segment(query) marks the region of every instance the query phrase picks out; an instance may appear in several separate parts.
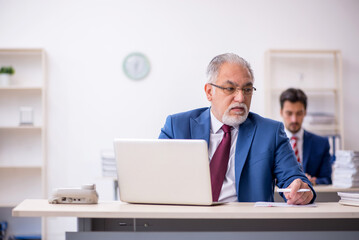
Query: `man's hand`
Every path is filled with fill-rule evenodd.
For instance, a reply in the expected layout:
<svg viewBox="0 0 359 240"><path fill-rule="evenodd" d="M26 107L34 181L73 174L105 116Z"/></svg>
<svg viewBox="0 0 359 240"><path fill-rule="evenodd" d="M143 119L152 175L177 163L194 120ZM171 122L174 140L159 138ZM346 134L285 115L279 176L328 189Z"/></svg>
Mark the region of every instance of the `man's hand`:
<svg viewBox="0 0 359 240"><path fill-rule="evenodd" d="M309 187L307 183L303 182L300 178L296 179L287 187L291 189L291 192L287 193L284 193L284 194L287 199L287 204L303 205L307 204L312 200L313 196L314 196L312 191ZM308 192L297 192L297 191L302 188L305 189L310 189L310 191Z"/></svg>
<svg viewBox="0 0 359 240"><path fill-rule="evenodd" d="M316 185L316 180L317 178L316 177L312 177L312 176L306 173L305 176L306 174L306 176L313 186Z"/></svg>

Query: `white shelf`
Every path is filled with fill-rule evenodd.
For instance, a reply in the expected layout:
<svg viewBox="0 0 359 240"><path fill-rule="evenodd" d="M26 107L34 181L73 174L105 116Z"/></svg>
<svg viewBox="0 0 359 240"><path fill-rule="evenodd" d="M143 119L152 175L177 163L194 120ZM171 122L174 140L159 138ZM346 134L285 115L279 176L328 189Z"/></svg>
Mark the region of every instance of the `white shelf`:
<svg viewBox="0 0 359 240"><path fill-rule="evenodd" d="M279 97L282 92L289 88L300 88L305 92L308 98L307 115L306 119L308 120L310 113L312 116L320 115L333 116L332 123L328 124L316 124L309 122L304 122L303 127L308 130L323 136L334 135L339 135L341 139L341 147L344 148L343 123L342 76L342 62L340 50L313 50L305 49L301 50L295 49L273 49L266 52L265 60L266 60L265 84L266 94L265 101L267 117L281 121Z"/></svg>
<svg viewBox="0 0 359 240"><path fill-rule="evenodd" d="M0 207L7 208L11 208L28 198L47 198L46 163L47 165L46 142L47 119L46 114L46 69L45 52L41 49L23 49L0 49L0 66L11 66L15 69L15 74L11 76L9 86L0 86ZM35 230L30 221L25 225L12 225L11 231L17 232L19 228L24 229L30 229L37 232L41 232L44 240L46 226L45 222L40 221ZM20 109L25 108L32 109L33 125L19 125L20 121ZM11 216L0 216L0 219L10 222L14 220Z"/></svg>
<svg viewBox="0 0 359 240"><path fill-rule="evenodd" d="M40 169L41 171L42 167L41 165L21 165L23 166L19 165L18 166L16 165L0 165L0 169L25 169L23 170L30 169Z"/></svg>
<svg viewBox="0 0 359 240"><path fill-rule="evenodd" d="M9 54L13 55L14 54L18 54L22 56L25 54L34 54L38 55L38 54L43 52L43 49L39 48L0 48L0 55L4 55Z"/></svg>
<svg viewBox="0 0 359 240"><path fill-rule="evenodd" d="M325 54L325 55L332 54L340 54L340 50L328 50L310 49L271 49L267 51L273 54L280 53L282 57L284 55L282 54L287 54L291 56L293 56L293 54L304 55L309 55L314 54L312 55Z"/></svg>
<svg viewBox="0 0 359 240"><path fill-rule="evenodd" d="M0 131L3 130L42 130L42 127L40 126L30 126L25 125L21 126L0 126Z"/></svg>
<svg viewBox="0 0 359 240"><path fill-rule="evenodd" d="M11 91L15 90L20 91L30 91L28 90L42 91L43 88L39 86L11 86L3 87L5 86L0 86L0 91Z"/></svg>
<svg viewBox="0 0 359 240"><path fill-rule="evenodd" d="M301 88L307 95L310 94L317 94L330 93L335 94L340 90L333 88ZM279 94L286 90L288 88L272 88L270 91L274 92Z"/></svg>

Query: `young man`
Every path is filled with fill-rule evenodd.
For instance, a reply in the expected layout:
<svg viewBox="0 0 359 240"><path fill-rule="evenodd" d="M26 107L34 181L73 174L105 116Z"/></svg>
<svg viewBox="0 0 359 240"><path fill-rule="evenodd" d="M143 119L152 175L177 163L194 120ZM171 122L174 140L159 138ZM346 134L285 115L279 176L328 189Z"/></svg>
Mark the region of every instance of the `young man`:
<svg viewBox="0 0 359 240"><path fill-rule="evenodd" d="M332 168L330 160L331 159L329 151L330 148L328 139L314 134L307 131L302 128L303 121L306 114L307 102L307 97L303 91L299 89L289 88L280 95L280 104L281 108L280 113L283 119L286 133L291 142L294 151L298 161L301 165L306 175L313 185L320 184L332 184L331 178Z"/></svg>
<svg viewBox="0 0 359 240"><path fill-rule="evenodd" d="M291 188L290 192L284 194L288 204L305 204L312 203L315 198L315 193L310 183L297 163L292 149L284 131L283 124L272 120L263 118L256 114L249 111L252 95L255 90L253 73L249 64L242 58L234 54L229 53L217 56L211 61L207 69L208 80L204 87L207 98L211 103L211 107L197 109L168 116L165 124L161 131L159 138L168 139L203 139L208 142L209 151L213 200L225 202L236 201L244 202L267 201L274 201L273 192L276 178L278 188ZM301 188L311 189L306 192L296 192Z"/></svg>

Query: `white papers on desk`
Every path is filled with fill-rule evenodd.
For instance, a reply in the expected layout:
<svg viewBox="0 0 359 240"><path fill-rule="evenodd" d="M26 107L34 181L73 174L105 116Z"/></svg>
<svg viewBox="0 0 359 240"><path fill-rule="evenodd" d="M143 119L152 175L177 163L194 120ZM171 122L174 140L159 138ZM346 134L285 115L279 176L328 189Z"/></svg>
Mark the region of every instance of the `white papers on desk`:
<svg viewBox="0 0 359 240"><path fill-rule="evenodd" d="M333 167L333 186L335 187L344 188L359 187L359 152L353 151L349 151L339 150L336 154L336 160Z"/></svg>
<svg viewBox="0 0 359 240"><path fill-rule="evenodd" d="M340 204L345 205L355 206L359 206L359 192L338 192L338 194L341 198L341 200L339 202Z"/></svg>
<svg viewBox="0 0 359 240"><path fill-rule="evenodd" d="M317 207L317 205L315 204L299 205L293 205L282 202L256 202L254 206L255 207Z"/></svg>

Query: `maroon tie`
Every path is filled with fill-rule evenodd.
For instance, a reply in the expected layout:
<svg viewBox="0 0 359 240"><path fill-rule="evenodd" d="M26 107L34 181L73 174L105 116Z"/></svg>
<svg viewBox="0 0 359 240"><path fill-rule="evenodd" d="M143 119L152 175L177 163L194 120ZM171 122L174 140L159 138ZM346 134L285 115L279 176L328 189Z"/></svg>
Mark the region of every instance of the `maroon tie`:
<svg viewBox="0 0 359 240"><path fill-rule="evenodd" d="M230 151L231 145L231 126L226 125L222 125L222 130L224 131L224 135L222 140L216 150L210 162L211 181L212 189L212 197L213 201L218 201L218 200L221 190L226 173L227 169Z"/></svg>

